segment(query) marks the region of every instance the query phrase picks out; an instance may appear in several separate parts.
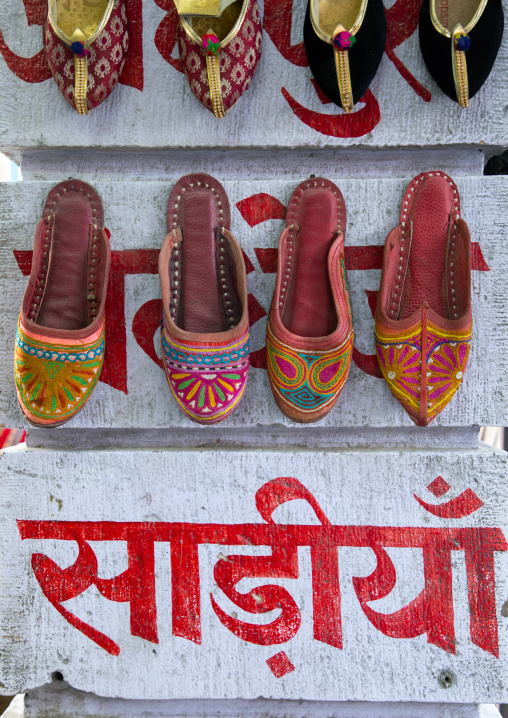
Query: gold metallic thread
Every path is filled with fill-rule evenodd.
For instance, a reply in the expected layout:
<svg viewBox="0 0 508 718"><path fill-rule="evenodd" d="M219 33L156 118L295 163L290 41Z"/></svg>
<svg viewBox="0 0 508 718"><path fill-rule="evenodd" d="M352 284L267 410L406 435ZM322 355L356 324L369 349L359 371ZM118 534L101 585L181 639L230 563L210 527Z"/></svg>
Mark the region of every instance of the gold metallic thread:
<svg viewBox="0 0 508 718"><path fill-rule="evenodd" d="M348 50L340 50L334 47L336 69L340 95L342 107L346 113L350 113L353 109L353 100L349 64Z"/></svg>
<svg viewBox="0 0 508 718"><path fill-rule="evenodd" d="M220 72L218 54L214 55L206 55L207 69L212 109L216 118L221 118L225 117L225 114L222 97Z"/></svg>
<svg viewBox="0 0 508 718"><path fill-rule="evenodd" d="M458 102L461 107L465 108L469 108L469 94L466 55L464 51L457 50L455 46L455 37L465 34L464 28L459 23L455 28L451 36L451 49L452 55L453 73L456 93Z"/></svg>
<svg viewBox="0 0 508 718"><path fill-rule="evenodd" d="M79 57L75 55L74 57L75 69L75 89L74 100L76 109L80 115L88 115L87 100L86 96L87 94L87 57Z"/></svg>
<svg viewBox="0 0 508 718"><path fill-rule="evenodd" d="M465 52L456 50L454 48L455 78L455 83L458 101L461 107L465 108L469 108L469 101L468 80L467 67L465 55Z"/></svg>

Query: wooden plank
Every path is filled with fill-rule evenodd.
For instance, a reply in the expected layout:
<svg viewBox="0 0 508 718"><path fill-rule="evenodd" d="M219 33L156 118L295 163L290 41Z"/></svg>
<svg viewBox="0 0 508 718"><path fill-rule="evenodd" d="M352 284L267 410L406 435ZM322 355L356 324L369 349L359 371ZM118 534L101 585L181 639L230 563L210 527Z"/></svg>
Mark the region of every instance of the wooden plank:
<svg viewBox="0 0 508 718"><path fill-rule="evenodd" d="M125 325L125 342L114 346L106 383L99 383L89 404L68 426L72 427L135 428L192 427L192 423L182 414L170 394L162 368L157 363L159 350L160 292L156 260L166 232L166 204L172 181L104 181L94 183L104 201L106 224L112 232L112 249L132 267L124 277L119 269L110 276L110 292L115 293L113 322ZM508 180L501 178L458 178L464 218L468 221L476 248L472 283L473 291L474 330L471 357L462 388L434 425L439 426L508 425L508 410L506 380L508 373L508 275L507 215ZM319 426L412 426L412 422L387 389L383 380L366 373L377 368L374 353L374 323L369 302L379 285L381 248L388 231L397 224L406 179L355 180L332 177L344 193L348 214L346 240L354 315L356 360L338 404ZM51 183L25 182L0 186L0 231L4 240L0 249L0 292L10 300L3 303L0 331L0 421L11 427L22 425L12 374L12 355L18 313L26 283L18 264L29 261L32 237ZM283 221L271 218L249 227L256 219L256 194L270 194L285 206L294 187L293 181L225 181L233 211L232 228L254 269L248 274L248 289L252 296L251 335L255 361L262 363L267 311L270 305L275 275L269 272ZM264 368L252 368L244 398L238 409L220 427L256 427L292 423L275 407ZM125 278L125 293L120 287Z"/></svg>
<svg viewBox="0 0 508 718"><path fill-rule="evenodd" d="M0 676L2 693L24 692L47 682L56 671L74 688L106 697L145 699L197 699L268 698L329 701L404 701L458 703L503 702L507 701L508 637L505 629L508 582L506 452L484 449L472 451L331 451L107 451L67 452L31 450L4 453L0 460L1 501ZM110 580L126 571L121 583Z"/></svg>
<svg viewBox="0 0 508 718"><path fill-rule="evenodd" d="M10 66L0 59L0 90L3 100L0 121L0 146L14 148L47 146L64 147L269 147L339 147L360 145L373 148L411 146L439 147L453 145L499 149L508 143L508 128L503 111L508 103L508 88L504 80L508 69L508 45L504 42L491 76L465 112L441 92L428 73L420 53L417 25L419 3L385 1L392 33L378 73L363 104L349 117L332 104L324 104L315 90L302 46L303 22L307 0L294 0L276 21L271 19L279 0L259 1L264 20L263 56L248 92L226 118L218 122L192 94L184 75L165 60L155 45L156 32L165 20L163 53L170 55L176 38L167 27L167 15L157 4L131 0L128 7L137 21L130 27L132 56L136 39L142 31L142 56L138 51L132 59L137 68L129 73L131 85L119 85L110 98L84 120L63 98L53 78L48 76L43 57L36 56L42 49L41 21L45 14L44 0L30 4L30 26L21 0L3 0L0 4L1 30L8 50L4 51Z"/></svg>

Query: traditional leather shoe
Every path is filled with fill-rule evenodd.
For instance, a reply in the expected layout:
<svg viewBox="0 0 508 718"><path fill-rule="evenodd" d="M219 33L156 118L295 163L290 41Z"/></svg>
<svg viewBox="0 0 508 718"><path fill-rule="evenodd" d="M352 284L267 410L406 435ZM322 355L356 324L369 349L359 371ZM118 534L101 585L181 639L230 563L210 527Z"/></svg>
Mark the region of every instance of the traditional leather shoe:
<svg viewBox="0 0 508 718"><path fill-rule="evenodd" d="M448 404L461 384L469 355L472 326L470 237L467 225L460 215L460 198L455 183L445 173L437 171L420 174L412 180L405 193L398 226L389 233L385 244L382 274L376 312L376 342L379 365L391 392L407 411L413 421L420 426L427 426Z"/></svg>
<svg viewBox="0 0 508 718"><path fill-rule="evenodd" d="M347 112L351 112L355 104L361 100L374 78L382 58L386 42L386 18L382 0L309 0L304 26L304 42L309 65L315 80L328 98Z"/></svg>
<svg viewBox="0 0 508 718"><path fill-rule="evenodd" d="M168 203L168 233L159 257L159 273L163 298L162 350L167 379L174 398L187 416L198 423L209 424L221 421L237 407L244 393L249 367L249 335L246 272L242 250L229 230L230 224L229 202L223 186L208 174L190 174L181 178L171 192Z"/></svg>
<svg viewBox="0 0 508 718"><path fill-rule="evenodd" d="M498 53L503 35L504 17L501 0L423 0L420 16L419 31L421 52L429 72L444 93L463 107L469 107L469 101L479 90L488 78Z"/></svg>
<svg viewBox="0 0 508 718"><path fill-rule="evenodd" d="M256 0L236 0L226 6L220 17L191 15L180 15L179 40L180 55L186 75L192 91L198 100L218 118L224 117L248 88L260 58L262 46L262 29L259 11ZM195 0L189 0L190 5L196 4Z"/></svg>
<svg viewBox="0 0 508 718"><path fill-rule="evenodd" d="M45 24L44 41L47 59L54 78L65 99L82 115L101 104L109 95L117 84L124 67L129 41L125 0L48 0L48 16Z"/></svg>
<svg viewBox="0 0 508 718"><path fill-rule="evenodd" d="M279 241L277 278L267 328L267 360L269 380L276 403L285 415L297 422L307 423L320 420L333 408L344 386L349 369L353 344L352 312L344 256L346 217L344 200L340 191L333 183L321 177L302 182L292 194L288 207L286 225Z"/></svg>
<svg viewBox="0 0 508 718"><path fill-rule="evenodd" d="M87 402L99 378L104 359L104 313L110 261L109 231L102 228L103 213L101 200L91 186L77 179L59 183L49 192L42 217L36 229L30 279L23 299L16 340L14 370L18 400L23 413L33 425L48 427L59 426L75 416Z"/></svg>

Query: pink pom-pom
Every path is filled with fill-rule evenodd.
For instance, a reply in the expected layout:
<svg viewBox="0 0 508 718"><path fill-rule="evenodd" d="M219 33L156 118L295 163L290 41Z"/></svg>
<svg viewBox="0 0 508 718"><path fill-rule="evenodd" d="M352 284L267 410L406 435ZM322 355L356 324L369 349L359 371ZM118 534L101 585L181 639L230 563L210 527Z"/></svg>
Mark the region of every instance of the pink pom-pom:
<svg viewBox="0 0 508 718"><path fill-rule="evenodd" d="M346 31L339 31L334 37L333 42L334 46L340 50L347 50L353 46L356 42L355 36L350 33Z"/></svg>

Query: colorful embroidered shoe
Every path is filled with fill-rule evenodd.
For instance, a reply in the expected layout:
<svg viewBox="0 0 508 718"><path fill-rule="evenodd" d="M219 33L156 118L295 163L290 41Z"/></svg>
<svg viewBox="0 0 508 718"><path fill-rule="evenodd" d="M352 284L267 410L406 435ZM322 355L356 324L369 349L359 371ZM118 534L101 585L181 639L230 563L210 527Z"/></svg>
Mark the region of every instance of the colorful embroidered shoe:
<svg viewBox="0 0 508 718"><path fill-rule="evenodd" d="M69 180L56 185L48 194L42 217L36 229L30 279L23 299L16 338L14 371L17 394L21 410L30 422L36 426L53 427L63 424L76 415L87 402L99 378L104 359L104 313L110 262L109 231L102 228L103 213L101 200L91 186L79 180Z"/></svg>
<svg viewBox="0 0 508 718"><path fill-rule="evenodd" d="M390 390L418 426L426 426L446 407L461 384L468 360L472 327L471 294L471 260L470 237L467 225L460 217L460 198L455 183L444 172L425 172L412 180L404 196L399 225L389 233L385 244L382 274L376 313L376 343L379 365Z"/></svg>
<svg viewBox="0 0 508 718"><path fill-rule="evenodd" d="M48 16L45 24L44 41L47 59L54 78L65 99L83 116L105 100L117 84L124 68L129 41L125 0L48 0Z"/></svg>
<svg viewBox="0 0 508 718"><path fill-rule="evenodd" d="M469 107L469 100L478 92L489 76L494 64L502 41L504 22L502 0L423 0L420 14L419 27L420 47L426 65L433 78L445 94L464 108Z"/></svg>
<svg viewBox="0 0 508 718"><path fill-rule="evenodd" d="M244 393L249 367L249 336L246 273L242 250L229 230L230 224L229 202L223 186L208 174L190 174L181 178L172 190L168 203L168 233L159 257L159 273L163 298L162 350L166 374L172 394L184 413L192 420L202 424L216 423L224 419L237 407Z"/></svg>
<svg viewBox="0 0 508 718"><path fill-rule="evenodd" d="M304 26L304 38L305 48L311 71L317 83L329 99L348 113L352 111L355 104L361 100L372 82L380 64L385 47L387 30L385 12L382 0L309 0Z"/></svg>
<svg viewBox="0 0 508 718"><path fill-rule="evenodd" d="M279 241L277 278L267 328L267 360L269 380L276 403L282 412L292 420L303 423L318 421L333 408L344 386L350 366L353 343L352 311L344 257L346 210L341 192L333 183L321 177L302 182L292 194L288 207L286 225Z"/></svg>
<svg viewBox="0 0 508 718"><path fill-rule="evenodd" d="M218 118L224 117L248 88L260 58L262 46L262 29L259 11L256 0L239 0L229 3L222 3L227 6L219 17L188 15L180 15L179 40L180 55L186 75L192 91L198 100ZM190 0L189 5L196 4L194 0Z"/></svg>

